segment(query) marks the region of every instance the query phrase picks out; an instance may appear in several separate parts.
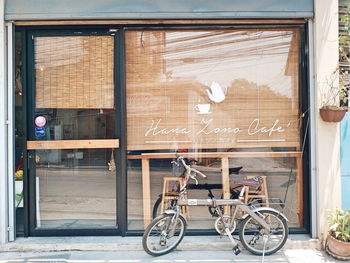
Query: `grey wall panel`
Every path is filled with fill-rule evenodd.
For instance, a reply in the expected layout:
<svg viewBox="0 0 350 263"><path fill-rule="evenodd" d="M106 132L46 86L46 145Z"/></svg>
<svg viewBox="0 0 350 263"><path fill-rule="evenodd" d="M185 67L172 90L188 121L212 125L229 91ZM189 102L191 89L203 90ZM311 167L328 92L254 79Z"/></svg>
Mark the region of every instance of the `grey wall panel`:
<svg viewBox="0 0 350 263"><path fill-rule="evenodd" d="M6 0L5 7L5 20L26 20L71 19L127 19L150 18L160 19L165 18L245 18L260 17L264 18L268 17L273 18L309 18L313 16L313 0L175 0L71 0Z"/></svg>

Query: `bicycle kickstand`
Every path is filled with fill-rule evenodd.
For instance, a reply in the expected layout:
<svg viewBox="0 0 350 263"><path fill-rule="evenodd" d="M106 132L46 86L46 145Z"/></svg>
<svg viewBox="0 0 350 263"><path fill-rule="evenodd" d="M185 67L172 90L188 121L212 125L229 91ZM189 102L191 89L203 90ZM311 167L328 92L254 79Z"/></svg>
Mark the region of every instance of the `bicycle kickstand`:
<svg viewBox="0 0 350 263"><path fill-rule="evenodd" d="M225 231L228 237L233 245L233 251L235 255L237 255L241 253L241 250L238 244L233 238L231 233L228 227L226 225L225 230Z"/></svg>

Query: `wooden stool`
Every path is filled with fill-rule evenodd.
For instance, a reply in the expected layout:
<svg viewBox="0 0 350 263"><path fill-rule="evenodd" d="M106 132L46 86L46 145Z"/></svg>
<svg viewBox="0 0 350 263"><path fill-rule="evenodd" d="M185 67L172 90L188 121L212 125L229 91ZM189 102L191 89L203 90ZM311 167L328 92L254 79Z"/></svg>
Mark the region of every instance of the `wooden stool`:
<svg viewBox="0 0 350 263"><path fill-rule="evenodd" d="M247 191L245 193L244 203L248 203L248 200L252 198L257 199L262 198L264 203L265 203L267 207L269 204L267 187L266 178L266 176L257 175L249 175L244 178L249 179L256 177L257 176L262 177L263 181L260 188L261 189L254 189L247 187Z"/></svg>
<svg viewBox="0 0 350 263"><path fill-rule="evenodd" d="M167 204L172 200L180 198L179 197L179 191L184 185L183 178L179 177L164 177L163 180L163 190L162 194L161 211L159 212L163 213ZM181 206L181 211L184 215L188 216L188 211L186 206ZM184 197L187 198L187 196L185 193Z"/></svg>

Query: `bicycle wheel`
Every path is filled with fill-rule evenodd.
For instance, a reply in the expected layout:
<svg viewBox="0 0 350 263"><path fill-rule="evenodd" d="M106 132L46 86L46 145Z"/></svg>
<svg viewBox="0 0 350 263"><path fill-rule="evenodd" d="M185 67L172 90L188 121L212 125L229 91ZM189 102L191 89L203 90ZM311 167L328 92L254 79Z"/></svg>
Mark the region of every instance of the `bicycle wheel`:
<svg viewBox="0 0 350 263"><path fill-rule="evenodd" d="M161 205L162 199L162 195L159 195L159 197L156 201L153 207L152 214L153 219L154 219L158 216L160 215Z"/></svg>
<svg viewBox="0 0 350 263"><path fill-rule="evenodd" d="M151 222L146 229L143 236L142 243L144 250L149 254L153 256L158 256L166 254L175 249L182 240L184 236L187 226L186 221L183 216L179 215L176 221L174 218L176 217L172 214L164 214L159 216Z"/></svg>
<svg viewBox="0 0 350 263"><path fill-rule="evenodd" d="M259 215L263 217L270 227L270 232L266 233L266 230L253 218L250 215L241 222L241 226L239 232L239 237L242 244L248 251L256 255L262 255L265 246L265 255L269 255L274 253L281 249L284 245L287 240L288 234L288 230L287 223L284 217L277 213L273 211L267 210L258 211Z"/></svg>
<svg viewBox="0 0 350 263"><path fill-rule="evenodd" d="M153 219L154 219L162 214L161 207L162 199L162 195L160 195L158 199L156 201L153 207L152 211L152 215ZM164 205L165 205L164 210L168 210L169 209L173 210L176 205L177 201L177 199L170 199L172 200L167 200Z"/></svg>

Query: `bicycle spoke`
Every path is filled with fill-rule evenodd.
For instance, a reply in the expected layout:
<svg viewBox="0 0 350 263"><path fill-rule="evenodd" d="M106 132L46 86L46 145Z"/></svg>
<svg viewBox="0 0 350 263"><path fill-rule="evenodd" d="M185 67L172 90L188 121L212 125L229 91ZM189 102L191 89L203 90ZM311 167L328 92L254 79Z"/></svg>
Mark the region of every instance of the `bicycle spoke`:
<svg viewBox="0 0 350 263"><path fill-rule="evenodd" d="M286 241L288 235L287 230L286 222L278 213L267 210L265 211L261 211L260 214L264 216L264 221L270 226L270 231L268 231L261 226L254 218L250 216L245 219L242 223L242 228L240 231L240 238L243 245L251 252L259 255L263 254L264 249L266 251L266 255L271 254L275 252L283 246Z"/></svg>
<svg viewBox="0 0 350 263"><path fill-rule="evenodd" d="M155 256L165 254L169 252L175 248L181 241L184 235L186 228L186 223L185 219L181 216L176 217L172 215L164 214L153 221L146 230L143 239L143 245L146 252L150 254ZM173 221L176 220L176 222Z"/></svg>

